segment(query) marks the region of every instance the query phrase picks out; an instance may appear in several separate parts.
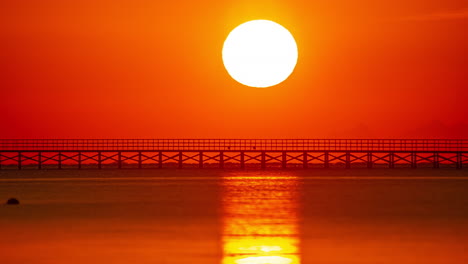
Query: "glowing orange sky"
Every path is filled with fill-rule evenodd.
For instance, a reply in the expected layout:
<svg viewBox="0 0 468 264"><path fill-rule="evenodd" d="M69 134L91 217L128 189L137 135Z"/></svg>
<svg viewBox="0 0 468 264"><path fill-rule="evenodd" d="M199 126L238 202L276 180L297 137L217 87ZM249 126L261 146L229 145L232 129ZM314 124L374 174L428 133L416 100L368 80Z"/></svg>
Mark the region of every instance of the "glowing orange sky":
<svg viewBox="0 0 468 264"><path fill-rule="evenodd" d="M371 137L375 138L468 137L468 49L468 4L463 0L443 0L348 1L340 0L300 1L288 0L194 1L88 0L82 1L30 0L26 1L1 1L0 9L0 110L2 114L0 132L2 138L247 138L348 138ZM271 19L288 28L295 37L299 47L299 62L293 75L283 84L267 89L256 89L243 86L232 80L225 70L221 58L222 45L231 29L251 19Z"/></svg>

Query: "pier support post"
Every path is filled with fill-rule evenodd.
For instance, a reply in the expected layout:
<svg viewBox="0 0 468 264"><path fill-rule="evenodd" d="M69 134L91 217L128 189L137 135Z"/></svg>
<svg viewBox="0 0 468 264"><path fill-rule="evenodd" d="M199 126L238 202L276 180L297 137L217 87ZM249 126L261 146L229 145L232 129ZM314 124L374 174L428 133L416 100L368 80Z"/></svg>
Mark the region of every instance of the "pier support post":
<svg viewBox="0 0 468 264"><path fill-rule="evenodd" d="M118 169L121 169L122 167L122 155L120 151L118 153Z"/></svg>
<svg viewBox="0 0 468 264"><path fill-rule="evenodd" d="M221 151L219 154L219 165L220 169L223 169L224 167L224 153Z"/></svg>
<svg viewBox="0 0 468 264"><path fill-rule="evenodd" d="M178 168L181 169L183 168L183 155L181 151L179 151L179 155Z"/></svg>
<svg viewBox="0 0 468 264"><path fill-rule="evenodd" d="M417 156L415 152L412 152L411 155L411 168L416 169L417 167Z"/></svg>
<svg viewBox="0 0 468 264"><path fill-rule="evenodd" d="M138 152L138 168L141 169L142 169L142 152L140 152L142 151Z"/></svg>
<svg viewBox="0 0 468 264"><path fill-rule="evenodd" d="M266 167L266 156L265 158L266 154L265 151L262 151L261 154L261 169L265 169Z"/></svg>
<svg viewBox="0 0 468 264"><path fill-rule="evenodd" d="M38 152L38 169L41 170L42 168L42 152Z"/></svg>
<svg viewBox="0 0 468 264"><path fill-rule="evenodd" d="M351 167L350 156L350 152L346 152L345 154L346 158L346 162L345 165L346 169L349 169Z"/></svg>
<svg viewBox="0 0 468 264"><path fill-rule="evenodd" d="M62 169L62 153L60 152L58 152L58 169Z"/></svg>
<svg viewBox="0 0 468 264"><path fill-rule="evenodd" d="M19 151L17 155L18 169L21 170L22 168L22 153L20 152Z"/></svg>
<svg viewBox="0 0 468 264"><path fill-rule="evenodd" d="M391 152L389 154L389 168L394 168L394 154L395 153Z"/></svg>
<svg viewBox="0 0 468 264"><path fill-rule="evenodd" d="M324 168L327 168L328 170L329 166L329 152L325 152L324 155Z"/></svg>
<svg viewBox="0 0 468 264"><path fill-rule="evenodd" d="M373 154L372 152L368 152L367 155L367 167L368 169L372 169L373 167Z"/></svg>
<svg viewBox="0 0 468 264"><path fill-rule="evenodd" d="M433 157L433 165L434 169L438 169L439 167L439 154L438 152L434 152Z"/></svg>
<svg viewBox="0 0 468 264"><path fill-rule="evenodd" d="M82 167L82 153L80 152L78 152L78 169L81 169Z"/></svg>
<svg viewBox="0 0 468 264"><path fill-rule="evenodd" d="M203 153L201 150L199 153L199 168L202 169L203 167Z"/></svg>
<svg viewBox="0 0 468 264"><path fill-rule="evenodd" d="M306 169L308 168L308 156L306 151L304 151L303 154L303 168Z"/></svg>
<svg viewBox="0 0 468 264"><path fill-rule="evenodd" d="M287 156L286 151L283 151L282 154L282 168L285 169L287 168Z"/></svg>
<svg viewBox="0 0 468 264"><path fill-rule="evenodd" d="M245 156L244 158L245 153L243 152L241 152L240 155L240 165L241 169L245 169Z"/></svg>
<svg viewBox="0 0 468 264"><path fill-rule="evenodd" d="M158 163L158 167L161 169L163 165L163 158L162 151L159 151Z"/></svg>
<svg viewBox="0 0 468 264"><path fill-rule="evenodd" d="M462 153L460 152L458 152L456 156L457 156L456 160L457 158L456 168L458 169L462 169Z"/></svg>
<svg viewBox="0 0 468 264"><path fill-rule="evenodd" d="M101 163L102 159L101 158L101 152L98 152L98 169L101 169L102 168Z"/></svg>
<svg viewBox="0 0 468 264"><path fill-rule="evenodd" d="M2 156L3 158L1 151L0 153L0 171L2 168Z"/></svg>

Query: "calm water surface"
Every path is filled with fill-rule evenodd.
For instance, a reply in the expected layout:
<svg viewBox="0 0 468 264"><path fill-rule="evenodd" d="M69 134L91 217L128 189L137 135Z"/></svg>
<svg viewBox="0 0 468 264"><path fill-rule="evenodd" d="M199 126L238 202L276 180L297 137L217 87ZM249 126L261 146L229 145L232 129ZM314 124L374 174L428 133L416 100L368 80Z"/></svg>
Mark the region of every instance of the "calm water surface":
<svg viewBox="0 0 468 264"><path fill-rule="evenodd" d="M0 173L0 198L2 202L11 197L18 197L22 203L18 206L0 205L0 263L129 263L262 264L339 263L468 263L468 171L415 171L403 170L347 171L227 172L212 170L122 170L65 171L13 171Z"/></svg>

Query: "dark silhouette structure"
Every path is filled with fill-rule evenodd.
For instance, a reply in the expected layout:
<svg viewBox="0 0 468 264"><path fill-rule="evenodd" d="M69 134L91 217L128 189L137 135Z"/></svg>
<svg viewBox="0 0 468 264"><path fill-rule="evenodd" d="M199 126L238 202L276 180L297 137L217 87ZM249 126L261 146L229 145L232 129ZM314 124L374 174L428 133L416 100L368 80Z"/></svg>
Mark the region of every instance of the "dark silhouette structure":
<svg viewBox="0 0 468 264"><path fill-rule="evenodd" d="M19 200L15 198L11 198L7 200L6 204L9 205L17 205L19 204Z"/></svg>
<svg viewBox="0 0 468 264"><path fill-rule="evenodd" d="M39 169L54 166L60 170L63 166L82 168L94 165L101 169L104 165L117 168L129 167L142 168L150 164L160 168L169 164L174 164L179 168L193 166L201 168L214 164L222 168L227 164L234 165L244 169L252 164L256 164L263 169L270 167L286 168L293 165L307 168L312 166L327 168L331 165L339 164L346 168L359 165L369 168L383 165L393 168L397 165L405 165L416 169L420 165L430 165L435 168L445 165L460 169L468 164L468 140L454 140L432 139L423 140L401 139L43 139L2 139L0 143L0 169L14 166L19 169L26 165L35 166Z"/></svg>

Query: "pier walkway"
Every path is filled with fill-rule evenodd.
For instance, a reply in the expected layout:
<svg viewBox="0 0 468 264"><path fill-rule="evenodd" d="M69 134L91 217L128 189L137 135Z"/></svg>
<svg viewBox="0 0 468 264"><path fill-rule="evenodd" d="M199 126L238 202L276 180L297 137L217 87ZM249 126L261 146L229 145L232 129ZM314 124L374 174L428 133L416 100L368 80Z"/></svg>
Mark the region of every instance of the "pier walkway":
<svg viewBox="0 0 468 264"><path fill-rule="evenodd" d="M0 139L0 169L45 168L119 168L162 168L166 167L185 168L193 167L202 168L215 167L224 168L229 167L245 169L258 167L263 169L273 167L281 168L296 167L308 168L317 167L341 167L345 168L358 167L372 168L377 167L409 167L413 168L430 166L436 168L444 166L460 169L468 165L468 140L430 139Z"/></svg>

